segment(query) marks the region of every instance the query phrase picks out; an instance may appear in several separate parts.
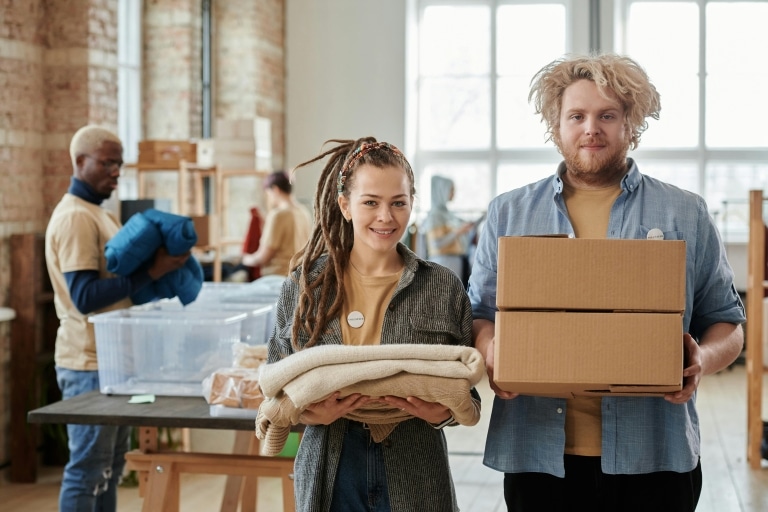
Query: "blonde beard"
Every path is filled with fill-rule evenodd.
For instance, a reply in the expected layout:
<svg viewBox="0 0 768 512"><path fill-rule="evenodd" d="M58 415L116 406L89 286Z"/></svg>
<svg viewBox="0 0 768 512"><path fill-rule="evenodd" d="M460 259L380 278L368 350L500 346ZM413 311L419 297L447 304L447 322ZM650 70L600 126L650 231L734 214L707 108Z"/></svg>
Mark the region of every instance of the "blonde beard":
<svg viewBox="0 0 768 512"><path fill-rule="evenodd" d="M575 181L591 186L602 186L614 184L621 180L628 170L627 155L628 148L624 148L604 156L595 156L588 161L580 155L579 151L567 151L561 147L560 150L565 162L566 173L571 179L571 184Z"/></svg>

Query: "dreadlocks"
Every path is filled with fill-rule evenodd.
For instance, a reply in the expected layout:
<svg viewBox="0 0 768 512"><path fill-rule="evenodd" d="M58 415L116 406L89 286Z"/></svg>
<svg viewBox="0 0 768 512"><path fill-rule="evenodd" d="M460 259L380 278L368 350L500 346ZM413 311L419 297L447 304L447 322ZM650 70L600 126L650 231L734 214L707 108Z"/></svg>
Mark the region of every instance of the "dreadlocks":
<svg viewBox="0 0 768 512"><path fill-rule="evenodd" d="M338 197L342 195L348 198L349 192L354 186L355 170L364 164L380 168L395 166L405 170L411 185L410 196L415 195L414 176L411 167L401 152L393 145L383 142L378 142L372 136L355 140L331 139L324 144L336 142L336 146L295 167L295 170L325 158L329 158L320 176L314 202L315 222L307 246L293 258L292 267L302 267L299 279L300 289L298 304L294 314L292 342L296 350L313 346L324 332L329 320L339 315L344 301L343 277L354 241L353 227L344 217L338 204ZM310 271L318 259L327 254L328 261L319 275L310 280ZM302 347L298 346L298 334L303 331L309 335L309 341ZM327 304L331 297L333 301L328 309L321 308L320 304Z"/></svg>

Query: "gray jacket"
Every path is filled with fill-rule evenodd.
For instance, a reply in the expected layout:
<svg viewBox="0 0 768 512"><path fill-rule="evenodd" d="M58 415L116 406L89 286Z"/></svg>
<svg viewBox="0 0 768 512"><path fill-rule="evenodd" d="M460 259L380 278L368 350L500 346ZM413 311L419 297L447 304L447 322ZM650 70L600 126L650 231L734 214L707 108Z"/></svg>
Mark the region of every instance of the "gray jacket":
<svg viewBox="0 0 768 512"><path fill-rule="evenodd" d="M468 297L459 279L448 269L420 259L400 243L398 250L405 260L404 271L385 314L381 344L414 343L443 344L471 346L472 314ZM458 511L444 434L421 419L414 418L399 424L383 443L391 511L448 512ZM295 462L295 483L296 511L301 512L329 511L335 476L348 420L342 418L327 426L306 426ZM277 304L276 327L270 340L268 362L274 362L292 354L291 337L294 309L298 301L299 288L297 282L290 278L285 281ZM340 320L336 318L329 322L327 334L319 340L321 344L342 344ZM311 273L316 276L328 260L320 259ZM308 336L302 335L301 344L306 343Z"/></svg>

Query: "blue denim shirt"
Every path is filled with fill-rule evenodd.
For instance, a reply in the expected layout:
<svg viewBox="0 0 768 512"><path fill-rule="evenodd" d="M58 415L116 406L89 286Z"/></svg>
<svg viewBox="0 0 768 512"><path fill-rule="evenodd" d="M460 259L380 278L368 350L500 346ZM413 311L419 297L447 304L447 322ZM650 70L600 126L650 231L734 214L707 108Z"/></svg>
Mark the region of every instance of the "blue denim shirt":
<svg viewBox="0 0 768 512"><path fill-rule="evenodd" d="M628 158L630 169L621 182L621 193L611 208L607 238L645 239L649 229L660 228L666 240L686 240L686 304L683 321L683 329L698 340L710 325L720 322L739 324L745 321L744 309L733 283L733 272L727 260L724 247L703 199L697 195L641 174L633 160ZM602 471L609 474L637 474L661 471L688 472L696 466L700 453L699 421L694 398L684 405L672 404L659 397L603 397L602 402ZM494 321L496 310L497 250L499 236L558 234L575 235L562 197L564 164L561 163L555 176L497 196L489 205L486 225L480 237L469 283L469 292L474 318ZM495 397L485 449L484 464L502 472L541 472L564 477L563 457L565 442L565 399L527 396L520 396L509 401Z"/></svg>

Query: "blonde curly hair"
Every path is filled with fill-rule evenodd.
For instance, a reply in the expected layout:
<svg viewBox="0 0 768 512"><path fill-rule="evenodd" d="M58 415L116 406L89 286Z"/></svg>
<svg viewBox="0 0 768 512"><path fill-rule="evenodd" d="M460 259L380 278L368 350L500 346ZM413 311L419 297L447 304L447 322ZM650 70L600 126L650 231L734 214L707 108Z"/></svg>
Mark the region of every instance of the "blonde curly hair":
<svg viewBox="0 0 768 512"><path fill-rule="evenodd" d="M592 54L587 56L574 55L563 57L548 64L536 73L531 81L531 88L528 99L533 102L537 114L540 114L547 127L547 140L552 140L559 148L559 139L560 117L563 95L566 88L578 80L586 79L594 82L603 96L609 97L611 92L616 97L624 109L626 128L630 137L630 149L634 149L639 145L641 134L649 127L646 118L658 119L661 107L659 94L643 68L629 57L613 54Z"/></svg>

